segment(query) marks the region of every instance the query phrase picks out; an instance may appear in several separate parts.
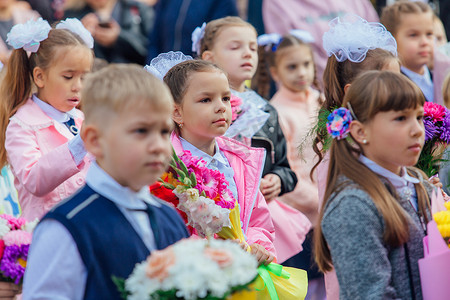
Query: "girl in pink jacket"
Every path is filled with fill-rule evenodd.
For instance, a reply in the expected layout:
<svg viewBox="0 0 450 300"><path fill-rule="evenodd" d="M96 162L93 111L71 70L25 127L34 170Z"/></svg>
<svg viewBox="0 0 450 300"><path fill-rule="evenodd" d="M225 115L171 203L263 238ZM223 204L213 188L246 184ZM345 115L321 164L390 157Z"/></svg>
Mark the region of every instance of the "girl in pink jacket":
<svg viewBox="0 0 450 300"><path fill-rule="evenodd" d="M175 107L173 117L177 127L172 136L172 142L175 150L179 155L184 150L189 150L195 156L200 157L207 162L207 167L222 172L229 183L229 188L237 199L240 207L241 226L253 253L260 263L270 263L275 257L275 251L273 243L274 235L274 227L265 201L259 189L263 163L265 158L264 150L249 147L234 140L223 137L231 122L230 88L228 80L224 72L212 63L198 60L188 60L177 65L170 69L164 78L170 89L175 101Z"/></svg>
<svg viewBox="0 0 450 300"><path fill-rule="evenodd" d="M78 20L70 19L61 22L52 29L48 23L41 19L14 26L8 36L7 42L14 48L9 61L5 77L0 88L2 103L0 110L0 120L1 124L0 143L6 147L0 149L0 167L9 163L14 176L20 204L22 208L22 216L28 219L40 218L57 203L72 194L84 184L85 173L89 164L84 145L78 133L84 116L76 107L80 102L80 91L84 75L90 71L93 62L92 45L92 38L89 33ZM37 90L36 94L31 95L33 84ZM31 52L29 58L26 52Z"/></svg>

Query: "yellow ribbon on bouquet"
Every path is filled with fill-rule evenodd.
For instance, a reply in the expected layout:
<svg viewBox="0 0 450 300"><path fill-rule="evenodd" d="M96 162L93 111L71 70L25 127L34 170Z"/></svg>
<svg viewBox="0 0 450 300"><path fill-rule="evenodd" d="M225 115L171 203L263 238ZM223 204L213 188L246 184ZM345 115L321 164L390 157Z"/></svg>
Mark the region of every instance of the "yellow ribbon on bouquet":
<svg viewBox="0 0 450 300"><path fill-rule="evenodd" d="M255 288L257 292L257 300L267 299L276 300L282 299L291 300L303 299L306 297L308 282L306 271L297 268L285 267L275 263L271 263L268 265L260 265L258 268L258 276L255 283ZM235 206L230 212L229 216L231 224L231 228L225 226L217 235L224 239L239 239L239 241L246 243L245 238L240 225L241 224L239 208L237 202ZM246 251L251 252L251 250L249 246Z"/></svg>

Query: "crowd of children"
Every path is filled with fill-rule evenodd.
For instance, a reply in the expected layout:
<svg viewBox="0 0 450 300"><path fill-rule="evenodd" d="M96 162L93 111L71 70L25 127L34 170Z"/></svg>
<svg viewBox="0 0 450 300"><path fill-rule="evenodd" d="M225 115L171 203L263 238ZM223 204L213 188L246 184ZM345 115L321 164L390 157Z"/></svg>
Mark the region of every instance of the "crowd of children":
<svg viewBox="0 0 450 300"><path fill-rule="evenodd" d="M238 17L223 17L198 27L192 34L192 48L198 57L162 55L154 59L146 69L134 64L112 64L101 68L94 63L97 56L119 55L116 62L142 61L145 56L140 46L118 35L112 43L102 44L102 30L111 30L116 24L94 30L100 23L88 26L93 7L86 8L83 22L69 17L52 25L41 19L15 25L7 35L7 43L12 50L2 73L0 87L0 165L2 172L0 179L0 212L40 221L33 234L23 285L0 282L0 298L12 299L20 292L24 299L120 299L120 293L112 277L128 278L136 263L143 261L153 251L162 249L192 234L173 206L150 194L149 188L167 169L173 153L180 156L187 151L204 162L206 167L222 173L239 208L242 231L246 239L240 246L250 251L260 264L278 263L307 270L309 279L307 299L423 299L418 262L424 255L423 238L427 235L426 226L431 219L431 198L441 187L448 192L448 168L442 167L440 175L430 179L416 167L425 140L424 107L425 102L437 102L433 76L446 77L433 68L435 37L445 36L428 3L401 0L382 9L381 23L368 22L357 15L348 14L334 18L322 38L324 51L329 55L322 77L318 79L313 37L307 31L293 30L288 33L258 36L255 27ZM443 84L442 97L446 106L450 105L450 78L449 74ZM133 58L120 54L128 42L135 46ZM151 74L154 69L160 78Z"/></svg>

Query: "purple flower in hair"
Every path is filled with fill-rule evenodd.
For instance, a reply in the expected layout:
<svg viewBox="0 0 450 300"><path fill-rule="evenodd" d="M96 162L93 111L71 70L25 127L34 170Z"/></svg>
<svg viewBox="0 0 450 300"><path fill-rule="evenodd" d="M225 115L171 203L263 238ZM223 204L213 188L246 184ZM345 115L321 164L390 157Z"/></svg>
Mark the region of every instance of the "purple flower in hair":
<svg viewBox="0 0 450 300"><path fill-rule="evenodd" d="M424 118L425 136L425 142L427 142L431 140L435 137L439 135L439 128L436 126L431 117L426 117Z"/></svg>
<svg viewBox="0 0 450 300"><path fill-rule="evenodd" d="M336 109L329 115L327 119L328 121L326 125L328 131L333 138L337 138L339 140L343 138L346 138L349 132L349 126L352 120L352 117L350 112L347 108L341 107Z"/></svg>
<svg viewBox="0 0 450 300"><path fill-rule="evenodd" d="M15 284L19 284L23 277L25 271L26 263L28 255L29 247L31 245L22 245L20 246L16 245L12 245L6 247L4 251L3 257L0 264L0 269L2 272L4 277L11 278Z"/></svg>

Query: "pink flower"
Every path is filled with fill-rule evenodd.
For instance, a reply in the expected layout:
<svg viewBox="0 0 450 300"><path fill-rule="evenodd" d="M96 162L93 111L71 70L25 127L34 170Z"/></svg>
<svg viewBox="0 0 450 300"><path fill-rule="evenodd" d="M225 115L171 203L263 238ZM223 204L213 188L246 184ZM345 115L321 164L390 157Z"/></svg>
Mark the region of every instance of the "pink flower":
<svg viewBox="0 0 450 300"><path fill-rule="evenodd" d="M169 276L168 270L175 264L176 259L172 247L165 248L167 249L157 251L153 251L147 261L146 275L150 278L159 280L161 282Z"/></svg>
<svg viewBox="0 0 450 300"><path fill-rule="evenodd" d="M443 121L446 111L445 107L442 106L438 104L430 102L425 102L424 107L424 116L426 117L430 117L434 120L432 122Z"/></svg>
<svg viewBox="0 0 450 300"><path fill-rule="evenodd" d="M231 107L232 113L232 121L235 121L239 115L242 111L240 107L242 104L242 99L234 95L231 95L230 100Z"/></svg>
<svg viewBox="0 0 450 300"><path fill-rule="evenodd" d="M233 261L233 259L231 255L228 251L221 249L207 247L204 251L204 254L219 265L220 268L224 268L231 265Z"/></svg>
<svg viewBox="0 0 450 300"><path fill-rule="evenodd" d="M9 225L10 225L12 230L20 229L23 225L27 223L27 222L24 218L18 217L20 218L16 218L7 214L1 214L0 217L8 221Z"/></svg>
<svg viewBox="0 0 450 300"><path fill-rule="evenodd" d="M15 230L7 233L3 238L4 241L6 246L16 245L18 246L31 244L32 237L31 233L21 230Z"/></svg>

